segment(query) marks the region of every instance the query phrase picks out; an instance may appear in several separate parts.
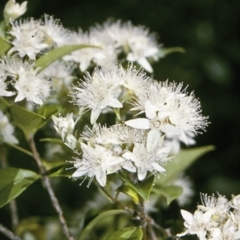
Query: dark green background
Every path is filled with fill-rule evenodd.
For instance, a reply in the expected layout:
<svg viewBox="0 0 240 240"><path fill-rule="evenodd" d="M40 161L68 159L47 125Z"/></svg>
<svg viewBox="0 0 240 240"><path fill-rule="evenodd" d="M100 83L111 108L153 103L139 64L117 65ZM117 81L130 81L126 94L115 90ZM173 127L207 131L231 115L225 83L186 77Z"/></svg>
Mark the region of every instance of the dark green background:
<svg viewBox="0 0 240 240"><path fill-rule="evenodd" d="M157 33L165 47L171 47L180 46L186 49L186 54L175 53L154 64L155 78L159 80L172 80L185 83L190 91L194 90L196 95L201 101L204 115L209 117L210 124L206 132L196 138L198 146L211 144L216 146L216 150L200 159L192 166L187 171L194 181L196 192L194 207L200 201L198 193L220 193L228 196L240 193L240 82L239 76L240 68L240 0L212 0L144 0L140 1L134 0L90 0L86 1L74 0L29 0L29 10L26 16L40 17L44 12L61 19L65 27L76 29L80 27L86 30L96 22L101 23L109 18L126 20L130 20L135 24L145 25L152 31ZM76 187L73 193L68 188L58 192L60 199L67 202L74 198L74 192L78 196ZM36 210L31 203L29 213ZM38 199L35 204L40 204Z"/></svg>

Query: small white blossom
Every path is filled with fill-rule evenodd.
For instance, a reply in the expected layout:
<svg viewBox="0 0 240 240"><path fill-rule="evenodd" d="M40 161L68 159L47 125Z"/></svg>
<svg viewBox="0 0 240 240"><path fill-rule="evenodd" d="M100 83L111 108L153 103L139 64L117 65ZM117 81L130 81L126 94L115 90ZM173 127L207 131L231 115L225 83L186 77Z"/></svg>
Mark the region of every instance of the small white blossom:
<svg viewBox="0 0 240 240"><path fill-rule="evenodd" d="M134 107L132 110L136 110L140 113L145 112L146 118L139 118L130 120L125 122L128 126L141 129L150 130L148 133L147 148L149 152L154 148L161 134L164 133L167 139L176 138L176 136L179 140L183 139L187 145L187 140L186 135L190 133L196 134L202 130L208 125L207 118L202 116L200 102L195 98L192 92L189 96L182 88L182 84L177 85L174 83L165 82L161 83L155 82L150 85L148 89L143 89L138 95L135 103L133 103Z"/></svg>
<svg viewBox="0 0 240 240"><path fill-rule="evenodd" d="M21 4L15 2L17 1L14 0L9 0L6 4L4 8L4 19L8 21L10 20L14 20L19 17L21 16L26 12L27 8L27 1L22 2Z"/></svg>
<svg viewBox="0 0 240 240"><path fill-rule="evenodd" d="M5 70L7 76L12 77L11 83L17 91L17 95L15 99L15 103L21 101L25 99L30 102L37 104L42 105L43 103L50 94L51 85L49 81L42 77L38 73L39 69L35 68L34 64L26 61L24 62L17 58L6 58L2 60L2 65Z"/></svg>
<svg viewBox="0 0 240 240"><path fill-rule="evenodd" d="M95 177L99 184L103 187L106 185L107 177L108 174L113 173L120 169L121 163L125 160L122 158L114 155L112 151L99 145L94 145L96 146L92 147L83 143L81 143L82 152L82 158L78 159L79 158L75 158L74 167L78 169L73 173L72 177L75 178L79 178L83 176L88 177L92 179Z"/></svg>
<svg viewBox="0 0 240 240"><path fill-rule="evenodd" d="M0 112L0 138L4 141L13 144L17 144L18 142L17 138L13 135L14 133L14 129L12 125L10 124L8 119L6 115L5 116L1 110Z"/></svg>
<svg viewBox="0 0 240 240"><path fill-rule="evenodd" d="M155 61L159 58L160 47L156 40L156 36L154 34L150 33L148 29L142 26L133 26L131 22L123 23L120 21L114 22L108 21L102 25L97 25L96 28L100 33L106 37L104 38L110 39L109 42L112 41L118 54L122 51L127 55L127 60L132 62L136 62L146 70L146 71L151 72L153 71L148 59L151 59Z"/></svg>

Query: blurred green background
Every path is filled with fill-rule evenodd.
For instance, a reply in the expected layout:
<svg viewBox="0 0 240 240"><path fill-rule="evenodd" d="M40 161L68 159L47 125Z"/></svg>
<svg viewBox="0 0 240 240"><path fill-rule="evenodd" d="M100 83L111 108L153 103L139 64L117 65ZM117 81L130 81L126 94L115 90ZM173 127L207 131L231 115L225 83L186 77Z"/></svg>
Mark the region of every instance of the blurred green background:
<svg viewBox="0 0 240 240"><path fill-rule="evenodd" d="M64 26L73 29L81 28L86 30L95 23L101 23L109 18L126 20L130 20L135 24L144 25L161 37L159 40L166 48L180 46L187 50L185 54L177 53L172 54L154 64L155 78L159 80L165 80L183 82L188 86L188 92L193 90L202 103L203 115L208 116L211 123L206 132L196 138L198 146L211 144L216 146L216 150L201 158L189 168L187 172L193 179L196 191L193 207L200 201L198 192L209 193L220 193L228 196L240 193L240 81L238 76L240 71L240 0L234 0L145 0L86 0L29 0L29 9L25 17L40 18L45 12L61 20ZM32 197L26 192L22 198L29 201L29 212L22 212L23 216L35 211L35 215L42 213L48 215L50 209L44 210L45 201L42 195L35 197L35 204L31 203ZM62 202L70 202L79 199L83 186L78 190L78 182L72 188L62 189L57 192ZM1 9L4 5L4 1L1 1ZM42 209L35 207L41 205Z"/></svg>

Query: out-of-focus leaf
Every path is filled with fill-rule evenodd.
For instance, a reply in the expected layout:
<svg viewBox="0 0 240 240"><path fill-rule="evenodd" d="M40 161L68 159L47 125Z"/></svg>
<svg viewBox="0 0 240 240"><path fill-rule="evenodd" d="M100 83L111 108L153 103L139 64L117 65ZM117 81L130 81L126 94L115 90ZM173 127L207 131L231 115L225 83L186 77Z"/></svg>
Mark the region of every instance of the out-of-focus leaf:
<svg viewBox="0 0 240 240"><path fill-rule="evenodd" d="M11 48L11 44L9 43L1 37L0 38L0 56L4 54Z"/></svg>
<svg viewBox="0 0 240 240"><path fill-rule="evenodd" d="M170 185L172 186L167 186L155 187L153 188L153 192L163 195L166 199L167 205L171 204L170 203L181 195L183 191L182 187L178 186Z"/></svg>
<svg viewBox="0 0 240 240"><path fill-rule="evenodd" d="M2 168L4 169L0 169L0 207L4 206L5 205L18 196L25 190L34 182L39 178L39 175L29 170L13 168Z"/></svg>
<svg viewBox="0 0 240 240"><path fill-rule="evenodd" d="M50 104L52 105L44 105L40 108L39 109L37 113L38 114L42 116L43 118L48 119L54 114L58 112L60 107L61 106L54 104Z"/></svg>
<svg viewBox="0 0 240 240"><path fill-rule="evenodd" d="M57 60L68 54L72 53L71 52L85 48L99 48L99 47L91 45L84 44L81 44L77 45L66 45L52 50L39 58L36 62L36 66L41 68L40 71L41 71Z"/></svg>
<svg viewBox="0 0 240 240"><path fill-rule="evenodd" d="M165 165L164 167L166 170L166 174L161 176L159 180L158 178L155 182L156 185L165 185L170 183L182 172L197 159L208 152L214 150L214 146L208 145L210 146L205 146L197 148L193 148L185 150L180 151L180 153Z"/></svg>
<svg viewBox="0 0 240 240"><path fill-rule="evenodd" d="M141 197L144 201L148 200L152 187L154 183L154 175L152 175L141 182L136 184L133 183L122 174L121 173L121 177L124 182L123 185L117 190L125 193L131 197L135 203L139 203L140 199L138 198Z"/></svg>
<svg viewBox="0 0 240 240"><path fill-rule="evenodd" d="M61 167L66 164L66 161L62 160L63 161L59 160L61 161L53 161L51 162L43 160L42 162L44 166L47 171L52 170L52 169Z"/></svg>
<svg viewBox="0 0 240 240"><path fill-rule="evenodd" d="M12 115L13 119L15 123L19 128L23 130L27 137L28 136L35 133L41 126L45 120L44 117L41 116L37 114L19 106L15 105L14 105L10 108Z"/></svg>
<svg viewBox="0 0 240 240"><path fill-rule="evenodd" d="M105 240L141 240L143 235L142 229L138 227L129 227L116 231L107 237Z"/></svg>
<svg viewBox="0 0 240 240"><path fill-rule="evenodd" d="M123 210L108 210L110 211L106 211L100 214L89 223L84 229L81 233L79 240L83 240L88 239L90 238L88 236L91 231L94 231L94 227L100 222L104 219L108 217L120 214L127 214L127 212Z"/></svg>
<svg viewBox="0 0 240 240"><path fill-rule="evenodd" d="M65 146L63 142L60 138L44 138L39 140L41 141L39 142L47 142L54 143Z"/></svg>
<svg viewBox="0 0 240 240"><path fill-rule="evenodd" d="M76 169L75 168L71 169L65 168L67 167L63 167L61 168L55 172L54 172L49 176L52 177L68 177L68 178L72 176L73 173Z"/></svg>

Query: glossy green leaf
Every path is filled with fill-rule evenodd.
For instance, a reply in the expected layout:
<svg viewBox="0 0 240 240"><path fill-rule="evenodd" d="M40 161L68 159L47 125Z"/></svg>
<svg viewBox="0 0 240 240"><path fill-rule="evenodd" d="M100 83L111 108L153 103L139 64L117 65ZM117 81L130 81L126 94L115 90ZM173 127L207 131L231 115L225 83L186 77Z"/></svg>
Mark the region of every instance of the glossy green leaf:
<svg viewBox="0 0 240 240"><path fill-rule="evenodd" d="M4 54L11 48L11 44L7 42L7 41L0 37L0 56Z"/></svg>
<svg viewBox="0 0 240 240"><path fill-rule="evenodd" d="M78 45L66 45L52 50L39 58L36 62L36 66L41 68L40 71L41 71L57 60L61 59L64 56L71 53L71 52L85 48L99 48L99 47L91 45L84 44L80 44Z"/></svg>
<svg viewBox="0 0 240 240"><path fill-rule="evenodd" d="M120 230L116 231L107 237L105 240L141 240L143 236L143 233L141 228L137 227L128 227Z"/></svg>
<svg viewBox="0 0 240 240"><path fill-rule="evenodd" d="M108 210L110 211L106 211L100 214L96 217L85 227L81 233L79 240L83 240L88 239L90 238L88 236L91 231L94 231L94 227L103 220L108 217L120 214L127 214L127 212L123 210Z"/></svg>
<svg viewBox="0 0 240 240"><path fill-rule="evenodd" d="M155 181L156 186L157 185L165 185L170 183L182 172L188 167L196 160L203 155L210 151L214 150L214 146L209 145L211 146L205 146L197 148L193 148L185 150L180 151L180 153L166 164L164 167L166 171L165 175L161 175L160 178Z"/></svg>
<svg viewBox="0 0 240 240"><path fill-rule="evenodd" d="M167 205L171 204L170 203L181 195L183 191L182 187L173 185L169 186L162 186L158 188L156 187L153 188L153 192L155 192L155 193L163 195L166 199Z"/></svg>
<svg viewBox="0 0 240 240"><path fill-rule="evenodd" d="M45 120L44 117L41 116L37 114L19 106L15 105L14 105L10 108L12 115L13 119L15 123L19 128L23 130L23 132L27 135L35 133L37 129L41 127L41 126Z"/></svg>
<svg viewBox="0 0 240 240"><path fill-rule="evenodd" d="M0 169L0 207L2 207L18 196L25 190L34 182L39 178L39 175L29 170L13 168L2 168L4 169Z"/></svg>
<svg viewBox="0 0 240 240"><path fill-rule="evenodd" d="M121 175L122 180L124 181L122 186L121 186L116 190L123 192L131 197L132 199L135 203L139 203L140 199L141 198L146 201L148 200L148 199L154 183L154 175L152 175L144 180L136 184L133 183L123 175Z"/></svg>

